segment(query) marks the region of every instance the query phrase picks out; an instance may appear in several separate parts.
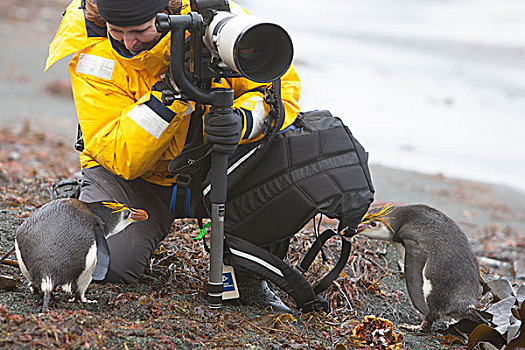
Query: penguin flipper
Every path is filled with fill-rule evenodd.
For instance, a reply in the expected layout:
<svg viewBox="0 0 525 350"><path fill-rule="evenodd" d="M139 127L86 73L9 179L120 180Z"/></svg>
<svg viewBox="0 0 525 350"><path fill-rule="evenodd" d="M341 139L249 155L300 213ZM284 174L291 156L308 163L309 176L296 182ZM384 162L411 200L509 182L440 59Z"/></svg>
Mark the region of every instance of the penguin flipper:
<svg viewBox="0 0 525 350"><path fill-rule="evenodd" d="M406 283L409 295L416 309L424 315L428 315L429 310L425 299L423 287L424 287L424 278L423 273L427 260L427 253L415 240L404 240L403 244L405 248L405 275Z"/></svg>
<svg viewBox="0 0 525 350"><path fill-rule="evenodd" d="M110 263L110 254L109 247L106 240L104 233L103 227L99 225L96 225L95 232L95 237L97 248L97 262L92 274L92 279L98 281L103 280L106 276Z"/></svg>

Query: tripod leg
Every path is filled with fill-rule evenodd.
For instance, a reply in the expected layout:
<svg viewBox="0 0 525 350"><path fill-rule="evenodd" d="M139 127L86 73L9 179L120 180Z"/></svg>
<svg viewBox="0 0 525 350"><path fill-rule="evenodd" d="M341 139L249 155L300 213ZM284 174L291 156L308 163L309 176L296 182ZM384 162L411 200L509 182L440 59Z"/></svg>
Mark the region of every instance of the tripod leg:
<svg viewBox="0 0 525 350"><path fill-rule="evenodd" d="M222 308L222 299L223 283L222 279L223 261L224 237L224 224L225 206L227 190L227 175L228 155L214 151L212 154L211 175L211 215L212 228L211 233L211 244L209 274L207 289L208 291L208 300L211 308Z"/></svg>

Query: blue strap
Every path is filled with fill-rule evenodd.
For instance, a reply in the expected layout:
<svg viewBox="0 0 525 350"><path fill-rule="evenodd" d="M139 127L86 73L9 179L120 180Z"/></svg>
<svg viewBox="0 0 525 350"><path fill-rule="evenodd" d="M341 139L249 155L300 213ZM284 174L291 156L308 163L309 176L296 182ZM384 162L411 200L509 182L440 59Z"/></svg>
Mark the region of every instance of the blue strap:
<svg viewBox="0 0 525 350"><path fill-rule="evenodd" d="M184 212L182 213L176 212L175 207L176 207L177 189L177 185L175 185L172 193L169 210L170 213L176 213L177 217L186 218L193 218L191 211L190 203L191 193L189 188L186 189L186 194L184 202Z"/></svg>

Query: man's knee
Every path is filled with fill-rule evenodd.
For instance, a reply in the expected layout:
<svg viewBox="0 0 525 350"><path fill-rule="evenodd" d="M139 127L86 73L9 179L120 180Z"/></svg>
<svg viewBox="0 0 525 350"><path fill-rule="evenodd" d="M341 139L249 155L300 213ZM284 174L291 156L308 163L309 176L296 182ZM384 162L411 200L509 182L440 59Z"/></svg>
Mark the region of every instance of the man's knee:
<svg viewBox="0 0 525 350"><path fill-rule="evenodd" d="M166 230L153 219L149 222L147 221L135 224L127 228L119 234L109 237L107 241L110 253L110 262L109 271L104 281L107 282L121 282L130 283L135 281L142 276L149 263L150 257L160 243L163 237L167 234Z"/></svg>
<svg viewBox="0 0 525 350"><path fill-rule="evenodd" d="M108 238L107 241L110 253L110 263L109 270L103 282L118 282L131 283L140 278L148 265L150 257L161 241L168 233L173 220L168 212L168 200L171 193L171 188L162 188L139 180L129 181L121 179L102 168L84 169L85 178L81 192L80 199L89 202L114 199L147 211L149 216L148 220L131 225L121 232Z"/></svg>

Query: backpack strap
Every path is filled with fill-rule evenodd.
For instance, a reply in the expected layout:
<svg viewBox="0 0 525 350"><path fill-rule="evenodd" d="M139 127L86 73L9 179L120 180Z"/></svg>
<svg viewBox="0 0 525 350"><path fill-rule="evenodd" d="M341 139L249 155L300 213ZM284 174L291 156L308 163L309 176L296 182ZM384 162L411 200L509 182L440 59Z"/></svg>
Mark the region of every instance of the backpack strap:
<svg viewBox="0 0 525 350"><path fill-rule="evenodd" d="M318 294L326 290L339 275L348 261L351 249L351 243L343 236L331 229L326 229L315 241L301 262L297 267L303 273L307 271L327 240L336 235L341 237L342 243L341 254L337 263L323 278L314 288L315 293Z"/></svg>
<svg viewBox="0 0 525 350"><path fill-rule="evenodd" d="M284 123L285 119L284 105L280 96L281 86L280 79L273 81L271 89L256 90L264 94L264 102L270 106L270 110L267 115L264 124L262 132L265 136L261 139L247 144L239 145L238 149L240 156L236 156L237 151L231 156L231 162L235 169L235 173L230 174L230 169L228 172L228 188L235 188L239 181L244 179L246 174L259 162L269 149L275 137L279 132ZM250 165L239 167L237 162L243 162L246 160L245 155L250 158Z"/></svg>
<svg viewBox="0 0 525 350"><path fill-rule="evenodd" d="M264 98L265 103L270 106L270 110L264 124L263 133L268 136L270 134L278 132L282 127L284 123L285 119L285 110L284 105L281 98L281 82L280 78L272 82L272 88L265 91Z"/></svg>
<svg viewBox="0 0 525 350"><path fill-rule="evenodd" d="M170 177L176 176L176 183L170 205L170 212L175 214L179 217L190 217L194 214L190 207L189 203L191 184L196 181L200 181L201 161L210 154L210 149L209 145L204 144L202 132L203 124L202 117L205 111L205 107L201 104L197 104L191 117L184 147L181 153L170 162L168 169L170 173Z"/></svg>
<svg viewBox="0 0 525 350"><path fill-rule="evenodd" d="M225 234L225 252L228 252L224 259L237 268L251 271L272 282L293 298L298 308L304 312L317 311L322 310L329 313L329 306L328 302L316 294L312 286L301 273L291 267L278 257L264 249L238 237Z"/></svg>

